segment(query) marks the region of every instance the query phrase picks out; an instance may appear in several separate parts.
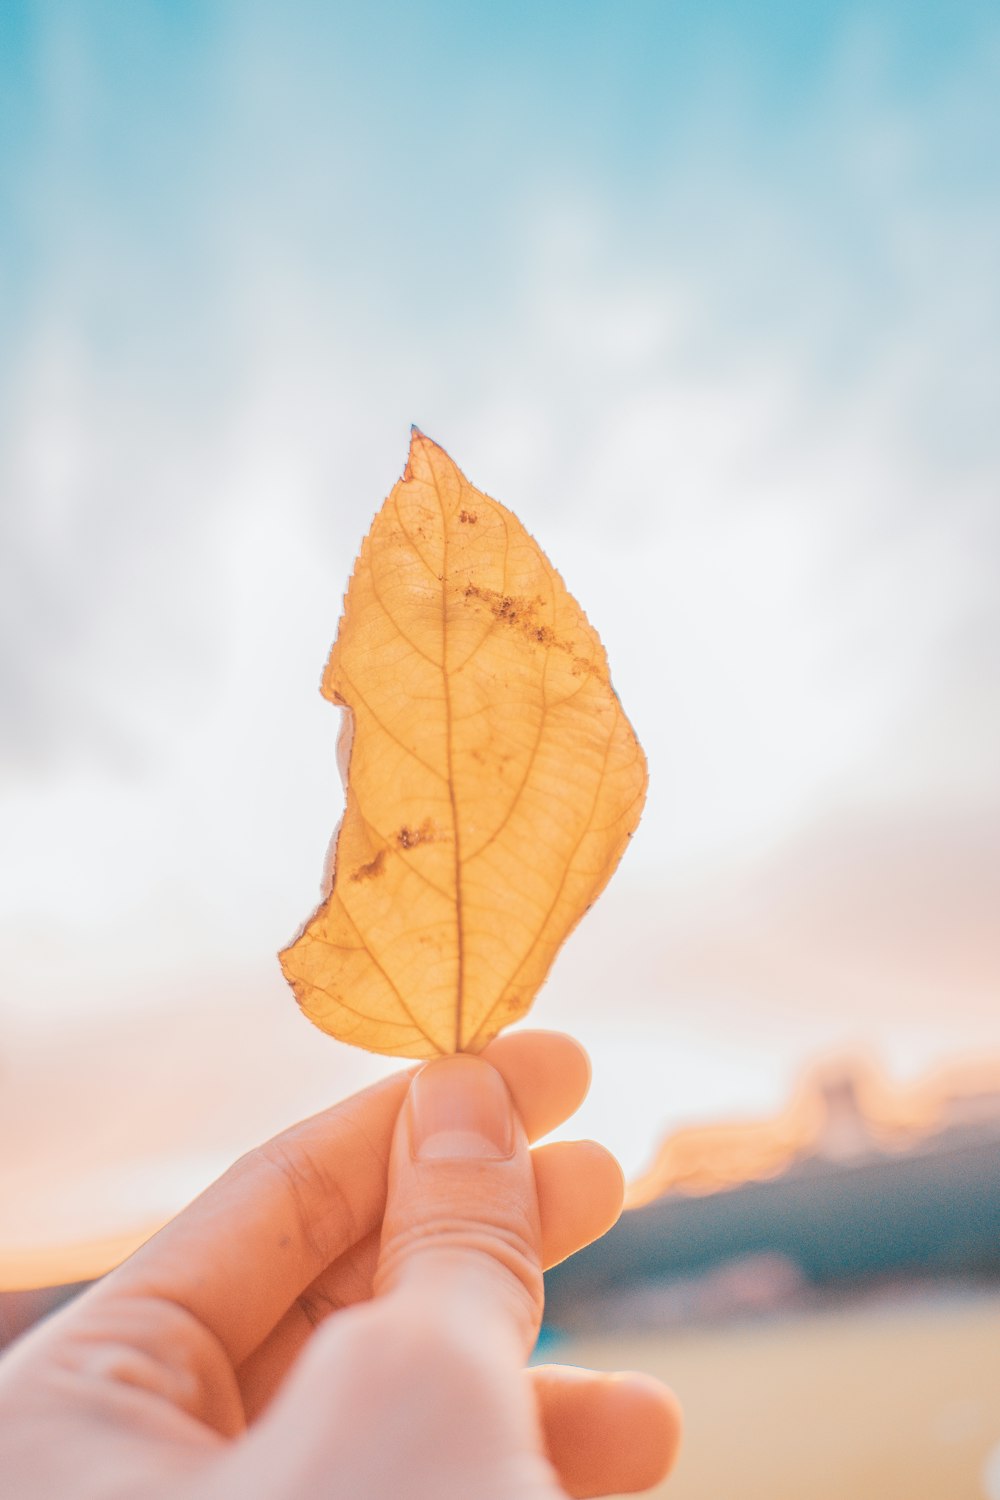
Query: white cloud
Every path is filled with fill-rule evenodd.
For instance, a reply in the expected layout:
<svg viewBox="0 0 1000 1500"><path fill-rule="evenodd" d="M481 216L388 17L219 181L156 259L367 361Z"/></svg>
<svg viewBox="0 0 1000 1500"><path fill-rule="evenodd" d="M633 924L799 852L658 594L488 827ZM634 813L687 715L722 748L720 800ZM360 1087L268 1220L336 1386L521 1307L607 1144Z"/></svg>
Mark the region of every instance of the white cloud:
<svg viewBox="0 0 1000 1500"><path fill-rule="evenodd" d="M588 169L573 193L540 169L489 212L505 217L511 258L498 281L463 269L453 305L427 224L413 249L398 205L355 198L307 234L294 214L268 214L280 151L256 186L237 178L206 206L202 176L187 203L204 268L187 301L173 282L163 307L140 306L119 345L95 336L88 321L115 274L131 292L158 263L158 245L116 234L118 204L93 188L95 225L73 265L58 257L22 340L4 355L19 397L3 476L12 749L0 795L7 869L0 894L5 1016L19 1024L162 1006L166 979L206 998L222 973L272 973L272 953L308 911L340 804L334 765L336 715L315 691L351 560L372 513L401 467L411 419L447 445L475 482L514 506L543 542L605 637L618 689L646 744L654 776L648 813L626 866L652 903L742 875L846 807L921 819L961 806L971 818L996 803L1000 720L984 706L995 693L1000 606L995 499L1000 459L985 393L998 388L994 259L1000 219L974 186L922 181L918 168L932 138L967 120L950 94L919 117L869 107L847 132L839 105L785 154L749 149L732 168L697 139L679 176L664 167L634 196ZM654 975L648 999L667 1046L680 1021ZM304 143L290 196L298 204L322 155ZM695 1027L687 1040L709 1088L713 1039ZM720 949L740 925L709 902L691 921L714 916ZM803 1019L790 1017L789 1055L816 1040ZM382 256L369 281L354 275L367 243ZM462 204L481 238L486 220L483 199ZM776 899L772 931L792 913ZM553 1014L574 1014L553 988Z"/></svg>

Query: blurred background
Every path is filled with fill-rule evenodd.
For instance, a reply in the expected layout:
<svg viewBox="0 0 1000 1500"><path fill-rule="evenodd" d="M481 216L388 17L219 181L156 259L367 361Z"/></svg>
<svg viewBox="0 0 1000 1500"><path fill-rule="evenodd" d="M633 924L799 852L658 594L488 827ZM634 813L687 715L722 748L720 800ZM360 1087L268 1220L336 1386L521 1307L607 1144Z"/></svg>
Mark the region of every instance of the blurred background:
<svg viewBox="0 0 1000 1500"><path fill-rule="evenodd" d="M336 715L317 690L356 547L404 463L411 421L443 444L475 484L511 506L545 547L605 640L616 685L651 762L650 803L620 872L558 961L532 1019L579 1035L595 1060L592 1096L566 1133L597 1135L622 1156L636 1205L609 1239L552 1278L546 1345L572 1361L641 1364L671 1378L689 1411L689 1439L671 1492L682 1500L877 1493L961 1500L1000 1492L987 1458L1000 1433L1000 825L1000 16L985 0L737 4L737 0L333 4L244 0L6 0L0 8L0 1311L9 1337L69 1286L104 1271L252 1142L394 1066L332 1043L301 1020L273 957L316 903L325 849L340 813Z"/></svg>

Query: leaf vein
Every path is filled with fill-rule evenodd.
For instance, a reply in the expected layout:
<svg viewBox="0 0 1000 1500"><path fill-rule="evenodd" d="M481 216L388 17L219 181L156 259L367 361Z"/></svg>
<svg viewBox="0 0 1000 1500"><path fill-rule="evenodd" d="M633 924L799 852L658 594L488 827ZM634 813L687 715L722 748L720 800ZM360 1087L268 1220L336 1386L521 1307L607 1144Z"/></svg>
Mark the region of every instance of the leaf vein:
<svg viewBox="0 0 1000 1500"><path fill-rule="evenodd" d="M505 993L516 980L536 950L544 935L548 924L558 904L574 866L574 860L590 830L597 807L610 753L613 737L621 712L620 707L616 707L616 718L608 737L602 768L598 777L591 809L582 831L565 865L563 875L547 911L539 926L536 936L506 983L501 988L501 993L486 1013L470 1042L470 1047L474 1044L495 1013Z"/></svg>

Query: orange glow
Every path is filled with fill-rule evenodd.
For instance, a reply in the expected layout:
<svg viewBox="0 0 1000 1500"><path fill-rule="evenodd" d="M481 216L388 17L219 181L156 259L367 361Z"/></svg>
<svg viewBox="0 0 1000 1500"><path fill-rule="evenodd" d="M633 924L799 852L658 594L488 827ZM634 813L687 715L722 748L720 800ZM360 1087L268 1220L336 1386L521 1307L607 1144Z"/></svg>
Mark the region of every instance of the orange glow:
<svg viewBox="0 0 1000 1500"><path fill-rule="evenodd" d="M7 1250L0 1247L0 1292L15 1292L70 1285L95 1279L122 1262L161 1226L154 1223L139 1231L74 1244L50 1245L27 1249Z"/></svg>
<svg viewBox="0 0 1000 1500"><path fill-rule="evenodd" d="M874 1063L864 1057L822 1063L808 1073L783 1112L773 1118L687 1127L672 1133L662 1145L650 1170L630 1184L626 1205L633 1209L668 1194L703 1195L778 1176L794 1164L812 1158L849 1159L869 1151L906 1153L948 1126L971 1125L982 1119L1000 1120L1000 1059L943 1068L906 1087L895 1086ZM131 1228L110 1235L73 1239L56 1231L47 1240L40 1220L34 1237L0 1247L0 1293L28 1291L88 1281L108 1272L148 1239L170 1215L166 1210L157 1216L137 1215Z"/></svg>
<svg viewBox="0 0 1000 1500"><path fill-rule="evenodd" d="M906 1152L948 1126L969 1124L985 1117L1000 1119L1000 1061L971 1067L943 1069L908 1087L894 1086L870 1060L852 1059L815 1068L779 1116L767 1120L689 1127L675 1132L664 1142L650 1170L630 1184L626 1205L634 1209L670 1193L700 1195L778 1176L796 1163L814 1157L843 1161L869 1152Z"/></svg>

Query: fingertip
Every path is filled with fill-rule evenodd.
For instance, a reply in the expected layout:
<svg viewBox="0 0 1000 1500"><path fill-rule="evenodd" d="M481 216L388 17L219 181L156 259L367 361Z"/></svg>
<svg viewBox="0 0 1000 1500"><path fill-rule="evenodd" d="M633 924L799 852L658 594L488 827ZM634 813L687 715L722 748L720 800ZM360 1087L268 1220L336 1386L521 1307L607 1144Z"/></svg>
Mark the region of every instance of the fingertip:
<svg viewBox="0 0 1000 1500"><path fill-rule="evenodd" d="M530 1141L534 1142L564 1122L580 1107L590 1088L591 1066L587 1052L577 1040L566 1033L537 1029L506 1032L493 1040L480 1055L501 1072L505 1079Z"/></svg>
<svg viewBox="0 0 1000 1500"><path fill-rule="evenodd" d="M629 1473L622 1475L621 1491L630 1493L651 1488L667 1477L675 1465L683 1434L683 1415L681 1406L673 1390L645 1372L616 1372L607 1377L608 1400L617 1410L623 1429L641 1433L643 1439L632 1444L629 1456Z"/></svg>
<svg viewBox="0 0 1000 1500"><path fill-rule="evenodd" d="M567 1074L573 1077L581 1102L587 1097L592 1080L592 1064L589 1054L583 1044L570 1034L555 1030L541 1029L535 1029L522 1034L542 1039L542 1044L552 1049L555 1055L561 1055L561 1063Z"/></svg>
<svg viewBox="0 0 1000 1500"><path fill-rule="evenodd" d="M616 1158L599 1143L584 1140L553 1142L537 1148L532 1154L542 1233L544 1265L548 1269L602 1236L616 1223L622 1212L625 1188L624 1174Z"/></svg>
<svg viewBox="0 0 1000 1500"><path fill-rule="evenodd" d="M601 1143L588 1139L574 1142L582 1160L586 1161L595 1179L598 1174L604 1186L605 1201L613 1215L607 1227L611 1228L621 1215L626 1198L627 1184L623 1168L615 1155Z"/></svg>
<svg viewBox="0 0 1000 1500"><path fill-rule="evenodd" d="M568 1495L577 1500L603 1495L637 1493L657 1485L671 1472L678 1454L682 1431L682 1413L674 1393L650 1376L639 1372L610 1373L558 1366L542 1366L531 1371L549 1456Z"/></svg>

